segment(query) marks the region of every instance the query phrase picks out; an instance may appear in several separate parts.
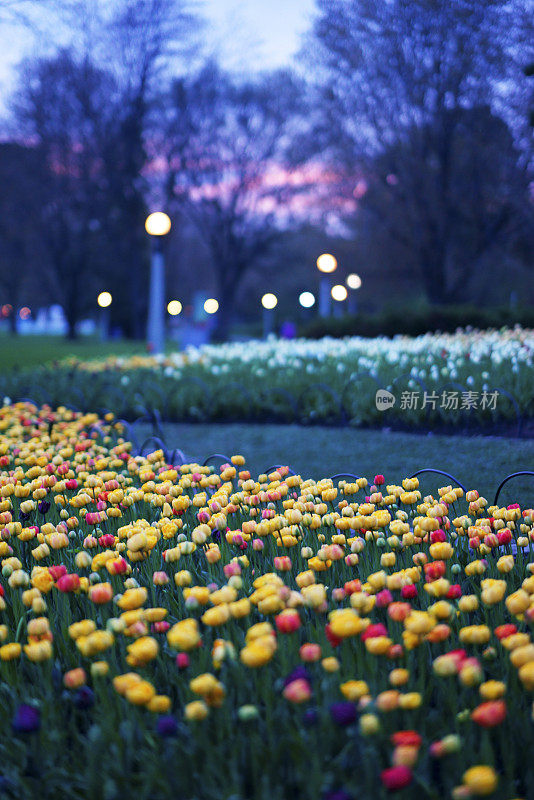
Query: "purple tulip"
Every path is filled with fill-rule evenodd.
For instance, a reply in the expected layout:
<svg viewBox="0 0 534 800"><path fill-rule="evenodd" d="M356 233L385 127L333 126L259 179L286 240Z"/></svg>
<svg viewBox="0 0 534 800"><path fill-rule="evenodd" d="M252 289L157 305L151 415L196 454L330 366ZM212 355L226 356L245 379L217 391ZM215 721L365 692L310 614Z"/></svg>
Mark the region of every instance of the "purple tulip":
<svg viewBox="0 0 534 800"><path fill-rule="evenodd" d="M158 717L157 726L157 733L163 738L167 738L176 736L178 729L178 725L177 721L174 716L170 715L166 715Z"/></svg>
<svg viewBox="0 0 534 800"><path fill-rule="evenodd" d="M304 713L302 719L303 723L306 727L310 727L317 724L319 716L317 710L314 708L308 708Z"/></svg>
<svg viewBox="0 0 534 800"><path fill-rule="evenodd" d="M47 500L41 500L38 504L38 509L41 514L46 515L50 508L50 502Z"/></svg>
<svg viewBox="0 0 534 800"><path fill-rule="evenodd" d="M330 705L330 713L333 720L337 725L343 726L347 726L353 723L357 717L357 710L355 705L350 702L338 702Z"/></svg>
<svg viewBox="0 0 534 800"><path fill-rule="evenodd" d="M12 721L12 728L15 733L31 733L39 730L41 721L40 718L40 712L38 708L26 704L22 704L18 708Z"/></svg>
<svg viewBox="0 0 534 800"><path fill-rule="evenodd" d="M74 695L73 701L76 707L84 711L94 705L95 699L94 693L92 689L88 686L85 686L78 688Z"/></svg>

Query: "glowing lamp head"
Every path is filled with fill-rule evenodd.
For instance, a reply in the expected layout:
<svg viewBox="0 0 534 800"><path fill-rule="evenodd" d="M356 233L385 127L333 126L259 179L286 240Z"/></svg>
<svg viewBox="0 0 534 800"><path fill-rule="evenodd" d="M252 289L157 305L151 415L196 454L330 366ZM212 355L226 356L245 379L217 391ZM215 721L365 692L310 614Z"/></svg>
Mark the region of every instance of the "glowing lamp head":
<svg viewBox="0 0 534 800"><path fill-rule="evenodd" d="M168 314L172 316L176 316L180 314L182 310L182 305L180 301L176 300L171 300L167 306L167 310Z"/></svg>
<svg viewBox="0 0 534 800"><path fill-rule="evenodd" d="M360 276L354 273L352 273L347 276L346 282L348 287L353 290L357 290L361 287L362 283Z"/></svg>
<svg viewBox="0 0 534 800"><path fill-rule="evenodd" d="M266 309L271 310L275 308L278 302L277 296L271 293L267 293L262 296L261 301L262 306Z"/></svg>
<svg viewBox="0 0 534 800"><path fill-rule="evenodd" d="M163 212L154 212L148 216L145 222L145 229L147 233L153 236L164 236L171 230L171 221L168 215Z"/></svg>
<svg viewBox="0 0 534 800"><path fill-rule="evenodd" d="M340 302L344 301L347 297L348 293L346 287L340 284L333 286L331 291L331 295L333 299Z"/></svg>
<svg viewBox="0 0 534 800"><path fill-rule="evenodd" d="M322 253L318 258L316 263L319 270L324 273L333 273L336 269L338 264L336 258L332 254L326 253Z"/></svg>
<svg viewBox="0 0 534 800"><path fill-rule="evenodd" d="M218 311L219 305L218 301L213 298L208 298L204 304L204 309L207 314L214 314Z"/></svg>
<svg viewBox="0 0 534 800"><path fill-rule="evenodd" d="M112 302L112 295L107 291L103 291L98 295L97 300L98 305L102 308L106 308L110 306Z"/></svg>
<svg viewBox="0 0 534 800"><path fill-rule="evenodd" d="M303 291L299 296L299 301L300 305L304 308L311 308L315 303L315 297L312 292L307 291Z"/></svg>

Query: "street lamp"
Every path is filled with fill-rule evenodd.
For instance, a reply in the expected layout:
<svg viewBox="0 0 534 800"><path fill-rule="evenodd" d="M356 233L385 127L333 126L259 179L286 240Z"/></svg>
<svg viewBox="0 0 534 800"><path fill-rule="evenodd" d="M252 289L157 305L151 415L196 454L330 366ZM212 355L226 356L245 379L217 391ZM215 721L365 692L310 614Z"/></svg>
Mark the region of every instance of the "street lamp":
<svg viewBox="0 0 534 800"><path fill-rule="evenodd" d="M271 332L272 334L274 318L274 310L278 302L277 296L272 293L267 293L262 296L261 301L263 308L263 338L267 338Z"/></svg>
<svg viewBox="0 0 534 800"><path fill-rule="evenodd" d="M156 354L163 354L165 347L164 296L164 274L163 237L168 234L171 228L171 221L168 215L163 212L154 212L149 215L145 222L145 230L151 237L151 260L150 281L147 329L147 344L150 351Z"/></svg>
<svg viewBox="0 0 534 800"><path fill-rule="evenodd" d="M355 273L352 273L347 276L346 283L348 287L352 290L349 294L348 307L349 313L355 314L357 311L357 298L356 291L362 286L362 281L359 275Z"/></svg>
<svg viewBox="0 0 534 800"><path fill-rule="evenodd" d="M176 299L170 301L167 306L167 311L170 316L177 316L181 313L182 309L182 303Z"/></svg>
<svg viewBox="0 0 534 800"><path fill-rule="evenodd" d="M339 304L334 307L334 316L340 316L342 310L341 303L345 301L347 297L348 293L346 287L341 284L337 284L332 287L331 292L331 298Z"/></svg>
<svg viewBox="0 0 534 800"><path fill-rule="evenodd" d="M204 309L206 313L212 315L217 312L219 308L219 304L217 300L213 298L208 298L204 303Z"/></svg>
<svg viewBox="0 0 534 800"><path fill-rule="evenodd" d="M110 313L109 308L112 302L112 294L108 291L99 292L97 299L97 303L101 310L100 313L100 337L102 341L106 341L109 336L109 331Z"/></svg>
<svg viewBox="0 0 534 800"><path fill-rule="evenodd" d="M308 309L312 307L315 303L315 297L312 293L308 291L303 291L299 296L299 303L303 308Z"/></svg>
<svg viewBox="0 0 534 800"><path fill-rule="evenodd" d="M323 317L329 316L331 306L330 301L331 281L328 276L335 272L338 264L336 259L331 253L322 253L317 259L316 265L321 274L319 302L319 315Z"/></svg>

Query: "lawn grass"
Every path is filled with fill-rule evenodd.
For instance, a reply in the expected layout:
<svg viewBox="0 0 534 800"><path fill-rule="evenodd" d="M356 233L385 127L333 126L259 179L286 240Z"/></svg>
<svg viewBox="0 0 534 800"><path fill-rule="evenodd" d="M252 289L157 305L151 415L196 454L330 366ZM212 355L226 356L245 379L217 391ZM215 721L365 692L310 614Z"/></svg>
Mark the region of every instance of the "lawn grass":
<svg viewBox="0 0 534 800"><path fill-rule="evenodd" d="M274 464L286 464L303 476L318 479L346 471L372 479L376 473L384 474L387 482L398 482L422 468L430 467L450 472L468 488L476 488L492 503L499 482L510 473L534 468L534 440L476 436L468 437L405 433L325 427L304 427L293 425L212 424L164 424L165 443L172 448L179 447L189 457L201 462L212 453L232 454L241 453L246 457L248 468L254 476ZM534 506L534 476L513 479L501 492L499 504L519 502L524 506ZM447 478L425 475L420 478L422 494L436 491L437 487L449 484ZM151 434L151 429L140 425L137 432L140 442Z"/></svg>
<svg viewBox="0 0 534 800"><path fill-rule="evenodd" d="M88 359L113 355L129 355L146 352L145 343L140 341L118 340L101 341L98 336L87 336L71 341L60 336L24 335L12 336L5 333L0 333L0 373L16 368L23 369L44 364L72 356L78 359Z"/></svg>

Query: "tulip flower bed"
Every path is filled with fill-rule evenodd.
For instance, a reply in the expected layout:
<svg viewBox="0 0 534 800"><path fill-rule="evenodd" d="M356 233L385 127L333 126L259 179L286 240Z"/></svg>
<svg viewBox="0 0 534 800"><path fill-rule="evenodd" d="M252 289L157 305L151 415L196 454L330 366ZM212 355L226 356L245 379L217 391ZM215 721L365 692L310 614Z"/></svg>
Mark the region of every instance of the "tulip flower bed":
<svg viewBox="0 0 534 800"><path fill-rule="evenodd" d="M534 767L527 754L533 746L534 645L531 630L534 613L534 509L490 507L477 491L445 487L434 497L424 495L416 477L390 486L381 474L368 481L307 480L284 469L252 478L239 454L219 468L166 465L161 451L136 457L111 414L103 421L104 440L92 431L98 416L21 403L0 408L0 703L1 793L5 797L148 798L316 799L403 798L532 797Z"/></svg>
<svg viewBox="0 0 534 800"><path fill-rule="evenodd" d="M249 342L191 348L160 358L147 356L119 357L83 362L69 361L59 366L3 375L0 392L12 398L26 397L53 405L68 403L83 409L111 408L125 418L134 419L144 409L158 409L166 420L272 420L303 422L345 422L355 425L370 424L412 426L460 426L472 422L482 426L533 415L534 379L534 332L518 328L511 330L426 335L415 338L338 339ZM376 392L383 388L395 395L395 405L377 406Z"/></svg>

